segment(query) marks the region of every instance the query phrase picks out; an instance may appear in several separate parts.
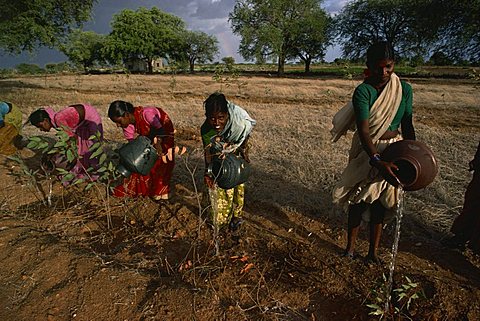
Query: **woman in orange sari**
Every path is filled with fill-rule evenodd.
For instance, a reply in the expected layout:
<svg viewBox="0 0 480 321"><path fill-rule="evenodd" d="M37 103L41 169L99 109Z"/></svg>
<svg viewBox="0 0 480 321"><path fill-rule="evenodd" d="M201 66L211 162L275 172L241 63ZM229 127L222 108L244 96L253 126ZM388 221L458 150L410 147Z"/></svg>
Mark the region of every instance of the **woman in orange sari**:
<svg viewBox="0 0 480 321"><path fill-rule="evenodd" d="M123 129L124 136L129 142L135 138L135 133L139 135L148 137L160 156L169 154L172 157L159 157L155 164L148 175L142 175L134 172L130 177L125 179L122 185L117 186L114 190L113 195L118 197L133 196L147 196L157 200L164 200L169 199L171 190L170 183L174 166L173 150L174 144L174 129L172 121L165 111L157 107L134 107L131 103L119 100L111 103L108 111L108 115L110 119Z"/></svg>

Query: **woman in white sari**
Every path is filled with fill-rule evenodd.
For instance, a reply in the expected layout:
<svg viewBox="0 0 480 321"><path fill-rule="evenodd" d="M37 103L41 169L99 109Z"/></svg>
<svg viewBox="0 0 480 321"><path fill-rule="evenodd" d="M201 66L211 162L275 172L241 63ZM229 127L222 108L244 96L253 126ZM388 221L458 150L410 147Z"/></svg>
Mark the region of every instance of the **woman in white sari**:
<svg viewBox="0 0 480 321"><path fill-rule="evenodd" d="M398 197L398 180L395 175L396 165L382 160L380 154L387 146L396 141L403 139L415 140L415 133L412 120L412 89L410 84L400 80L394 72L394 53L391 45L384 41L373 44L367 51L367 66L366 77L363 83L356 88L351 101L334 116L332 134L335 142L349 129L356 126L349 155L349 162L333 192L333 201L348 212L348 235L347 244L344 255L353 258L356 240L362 219L369 222L370 230L370 242L369 251L366 257L368 261L379 263L377 252L380 241L383 223L386 214L395 208Z"/></svg>

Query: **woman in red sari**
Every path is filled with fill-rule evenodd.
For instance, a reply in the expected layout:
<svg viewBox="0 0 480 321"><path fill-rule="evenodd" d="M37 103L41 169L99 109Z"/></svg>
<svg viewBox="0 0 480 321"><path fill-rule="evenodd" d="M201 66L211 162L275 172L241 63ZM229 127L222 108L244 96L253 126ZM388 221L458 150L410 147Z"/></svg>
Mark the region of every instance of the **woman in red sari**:
<svg viewBox="0 0 480 321"><path fill-rule="evenodd" d="M134 107L131 103L119 100L110 103L108 114L110 119L123 129L124 136L129 141L135 139L135 133L139 135L148 137L157 150L160 157L158 159L148 175L143 175L134 173L121 184L114 189L113 195L118 197L133 196L148 196L156 200L165 200L169 198L170 190L170 181L174 166L173 149L174 151L174 129L173 124L167 113L160 108L156 107ZM164 157L167 155L171 157Z"/></svg>

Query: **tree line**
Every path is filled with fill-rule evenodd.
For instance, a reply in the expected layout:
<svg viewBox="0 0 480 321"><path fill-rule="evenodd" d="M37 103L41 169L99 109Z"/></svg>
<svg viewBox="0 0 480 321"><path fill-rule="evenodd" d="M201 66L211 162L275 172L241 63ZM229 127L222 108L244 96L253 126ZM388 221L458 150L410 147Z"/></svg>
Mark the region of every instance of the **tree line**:
<svg viewBox="0 0 480 321"><path fill-rule="evenodd" d="M307 73L312 62L323 60L329 45L340 45L344 59L362 60L369 45L378 40L387 40L392 44L401 59L417 64L427 57L446 63L479 65L480 59L480 0L353 0L347 3L337 15L331 16L323 9L321 0L236 0L233 10L229 13L229 22L233 33L240 36L239 54L246 60L260 63L276 61L278 74L283 74L286 61L303 61ZM66 54L73 63L83 66L85 70L99 63L120 64L132 59L140 59L146 62L150 73L154 59L162 58L171 62L186 63L193 72L195 63L212 62L219 53L217 37L198 31L187 30L183 19L156 8L132 10L126 9L115 15L111 22L112 30L107 36L79 29L82 23L87 21L95 1L39 0L35 1L21 0L14 1L0 0L3 9L0 15L0 48L9 53L16 53L26 50L31 51L40 46L56 47Z"/></svg>

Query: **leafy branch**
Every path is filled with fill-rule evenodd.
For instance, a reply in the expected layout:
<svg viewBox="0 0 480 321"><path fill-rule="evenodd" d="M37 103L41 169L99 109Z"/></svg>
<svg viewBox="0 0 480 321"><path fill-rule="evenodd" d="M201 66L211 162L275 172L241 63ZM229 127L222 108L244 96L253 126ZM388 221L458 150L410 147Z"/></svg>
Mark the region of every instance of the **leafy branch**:
<svg viewBox="0 0 480 321"><path fill-rule="evenodd" d="M389 316L391 313L406 316L408 317L408 313L412 303L415 299L425 298L425 295L421 289L419 289L419 283L413 282L409 277L405 276L406 283L401 284L400 286L392 291L396 299L396 303L393 311L385 311L385 304L388 297L389 299L392 293L387 293L386 278L383 274L383 281L378 289L372 289L372 294L375 302L366 305L370 310L369 315L379 316L380 320Z"/></svg>

